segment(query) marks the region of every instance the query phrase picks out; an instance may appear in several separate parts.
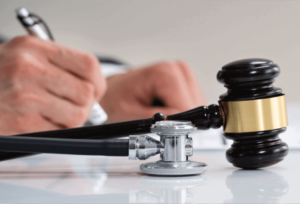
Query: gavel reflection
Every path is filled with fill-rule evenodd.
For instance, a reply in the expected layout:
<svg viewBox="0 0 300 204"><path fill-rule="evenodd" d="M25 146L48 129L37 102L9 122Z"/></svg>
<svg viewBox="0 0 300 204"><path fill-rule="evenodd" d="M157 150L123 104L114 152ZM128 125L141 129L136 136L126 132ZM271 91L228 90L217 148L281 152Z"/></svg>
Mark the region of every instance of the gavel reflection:
<svg viewBox="0 0 300 204"><path fill-rule="evenodd" d="M82 139L108 139L135 134L142 134L150 132L150 126L158 121L167 120L184 120L191 121L198 129L205 130L212 128L219 128L223 126L225 138L234 140L233 146L226 151L227 160L237 167L248 169L254 169L269 166L280 162L288 153L288 146L278 138L278 134L282 133L286 130L287 120L285 97L280 88L274 88L272 84L280 72L279 67L270 60L262 59L246 59L233 62L223 66L221 71L218 72L217 78L220 83L224 84L228 91L220 97L219 105L202 106L191 110L173 115L165 116L161 113L155 114L152 118L111 124L43 132L22 134L22 136L57 138ZM30 153L4 152L0 152L0 161L31 155Z"/></svg>
<svg viewBox="0 0 300 204"><path fill-rule="evenodd" d="M281 203L280 201L284 195L288 192L289 188L289 184L283 176L271 171L264 170L260 170L256 173L249 171L235 170L231 175L227 176L226 181L226 186L231 192L233 196L232 198L224 201L224 203L246 203L244 202L251 203Z"/></svg>

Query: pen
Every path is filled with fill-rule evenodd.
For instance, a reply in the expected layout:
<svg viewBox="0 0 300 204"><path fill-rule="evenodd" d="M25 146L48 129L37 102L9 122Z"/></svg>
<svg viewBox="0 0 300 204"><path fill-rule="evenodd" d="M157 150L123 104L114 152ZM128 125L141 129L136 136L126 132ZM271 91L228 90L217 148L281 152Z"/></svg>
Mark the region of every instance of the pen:
<svg viewBox="0 0 300 204"><path fill-rule="evenodd" d="M20 9L16 9L17 17L28 33L29 35L33 35L45 40L50 40L50 38L48 34L44 31L40 24L40 23L33 19L29 12L24 8L18 8ZM54 40L53 38L52 40Z"/></svg>
<svg viewBox="0 0 300 204"><path fill-rule="evenodd" d="M38 16L34 14L28 12L27 9L23 8L17 8L16 11L17 17L21 23L28 33L30 35L32 35L40 38L44 40L54 40L50 30L45 22ZM99 125L105 123L107 120L107 115L98 102L95 102L92 108L92 111L90 116L84 125L85 126L95 125Z"/></svg>

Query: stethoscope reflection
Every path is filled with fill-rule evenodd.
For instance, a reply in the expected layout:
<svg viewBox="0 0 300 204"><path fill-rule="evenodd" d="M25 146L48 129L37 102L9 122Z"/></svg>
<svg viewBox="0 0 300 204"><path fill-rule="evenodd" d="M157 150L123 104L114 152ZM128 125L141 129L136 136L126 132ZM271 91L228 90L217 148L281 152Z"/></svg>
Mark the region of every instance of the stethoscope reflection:
<svg viewBox="0 0 300 204"><path fill-rule="evenodd" d="M152 188L161 192L157 193L147 190L130 190L129 194L123 193L113 194L75 195L76 196L56 193L51 191L14 184L0 182L0 194L1 202L10 203L50 203L75 203L126 203L193 203L193 194L188 189L207 184L206 183L206 178L200 175L195 176L181 177L157 177L145 176L140 179L140 184L144 187ZM15 195L17 191L18 196Z"/></svg>
<svg viewBox="0 0 300 204"><path fill-rule="evenodd" d="M129 196L129 203L193 203L193 193L189 192L189 188L197 187L198 186L205 185L207 180L204 176L198 175L193 176L179 177L161 177L145 176L141 178L140 182L142 186L148 187L152 187L161 190L159 194L154 193L150 191L146 190L130 191Z"/></svg>
<svg viewBox="0 0 300 204"><path fill-rule="evenodd" d="M98 163L95 165L91 165L91 158L85 157L71 157L71 162L73 171L76 172L76 173L89 181L93 188L93 193L97 194L101 192L102 187L106 181L107 179L107 174L105 170L107 166L108 159L107 157L103 157L100 163Z"/></svg>
<svg viewBox="0 0 300 204"><path fill-rule="evenodd" d="M146 190L129 190L128 199L128 203L192 203L193 199L193 194L189 192L189 188L204 185L206 184L206 178L201 175L196 175L192 176L170 177L145 176L141 177L139 182L142 187L148 187L155 188L156 191L160 191L159 194ZM93 188L93 193L98 194L102 194L103 192L102 187L107 180L107 175L105 170L107 161L105 158L95 165L91 165L90 161L87 157L77 158L72 159L72 168L74 172L86 179L92 184ZM118 194L114 194L115 196ZM85 173L82 172L89 172Z"/></svg>
<svg viewBox="0 0 300 204"><path fill-rule="evenodd" d="M280 199L288 192L289 186L288 182L284 178L284 177L276 173L266 170L235 170L231 175L227 176L226 181L226 186L230 189L233 196L232 198L224 201L224 203L246 203L244 202L251 203L279 203Z"/></svg>

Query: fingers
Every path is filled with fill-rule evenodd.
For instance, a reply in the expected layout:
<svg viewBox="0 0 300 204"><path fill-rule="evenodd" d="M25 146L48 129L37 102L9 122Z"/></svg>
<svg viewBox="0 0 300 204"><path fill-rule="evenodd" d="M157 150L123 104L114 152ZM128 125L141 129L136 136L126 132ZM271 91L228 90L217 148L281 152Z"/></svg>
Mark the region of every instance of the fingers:
<svg viewBox="0 0 300 204"><path fill-rule="evenodd" d="M76 77L73 75L49 63L47 65L48 73L43 76L39 79L41 86L51 93L59 97L59 98L63 98L68 100L75 104L80 106L84 106L91 101L95 101L94 94L94 86L89 82Z"/></svg>
<svg viewBox="0 0 300 204"><path fill-rule="evenodd" d="M62 126L54 123L47 118L44 117L40 115L41 114L37 112L29 114L25 115L13 115L9 112L9 116L5 117L5 125L6 126L1 129L2 134L7 135L14 135L33 132L46 131L55 130L64 128L66 128ZM1 119L3 119L2 116Z"/></svg>
<svg viewBox="0 0 300 204"><path fill-rule="evenodd" d="M68 72L72 74L76 77L89 82L95 87L94 93L95 97L97 100L103 96L105 92L106 88L106 80L102 75L100 71L100 66L98 60L93 56L89 54L70 48L64 46L56 43L52 41L45 41L35 37L29 36L23 36L12 39L7 45L9 49L19 53L18 55L24 55L23 53L34 56L43 64L49 62L55 66ZM11 55L14 57L17 55ZM14 58L11 59L14 60Z"/></svg>
<svg viewBox="0 0 300 204"><path fill-rule="evenodd" d="M0 119L3 120L1 125L2 127L1 131L8 135L32 132L52 130L66 128L71 128L80 126L85 122L89 115L93 101L86 106L78 106L66 100L57 97L44 91L40 88L29 87L20 92L15 92L12 94L2 97L2 105L0 108L3 108L4 104L7 106L4 110L0 109L2 115L1 115ZM10 100L10 104L6 103Z"/></svg>
<svg viewBox="0 0 300 204"><path fill-rule="evenodd" d="M32 132L47 131L61 129L65 128L66 127L59 124L57 124L41 115L35 117L40 119L34 125L34 127L31 122L28 127L27 125L27 130L23 132L25 133Z"/></svg>
<svg viewBox="0 0 300 204"><path fill-rule="evenodd" d="M50 62L59 67L85 80L94 84L95 90L95 96L97 100L102 97L105 91L106 87L105 79L101 73L99 61L93 56L89 54L57 44L50 42L56 45L54 46L49 46L49 53L48 57Z"/></svg>
<svg viewBox="0 0 300 204"><path fill-rule="evenodd" d="M47 119L54 124L62 126L66 128L78 127L79 126L83 124L87 119L90 114L90 111L93 104L93 101L89 101L91 102L85 106L79 106L69 102L69 101L56 97L49 93L44 93L44 97L43 98L47 99L41 104L40 105L40 112L43 117Z"/></svg>

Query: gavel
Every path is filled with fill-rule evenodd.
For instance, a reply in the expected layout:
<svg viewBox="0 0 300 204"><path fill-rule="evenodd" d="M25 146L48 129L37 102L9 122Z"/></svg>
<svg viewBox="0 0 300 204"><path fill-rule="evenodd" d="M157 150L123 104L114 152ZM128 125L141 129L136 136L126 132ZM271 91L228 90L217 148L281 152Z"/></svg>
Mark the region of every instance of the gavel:
<svg viewBox="0 0 300 204"><path fill-rule="evenodd" d="M287 117L285 100L285 96L280 88L273 87L274 79L279 75L280 71L279 67L271 61L266 59L245 59L228 63L217 73L217 78L220 83L224 84L228 92L220 96L219 105L202 106L185 112L167 116L161 113L156 113L152 118L86 127L23 134L18 136L24 136L48 138L81 139L103 140L121 137L136 134L144 134L150 132L150 127L157 122L167 120L191 121L194 126L201 130L206 130L210 128L219 128L223 126L224 134L225 138L235 140L231 147L226 153L227 160L235 166L244 169L253 169L265 167L279 163L288 153L288 146L278 138L278 134L282 133L286 130L287 124ZM14 152L0 152L0 161L33 155L32 153Z"/></svg>

